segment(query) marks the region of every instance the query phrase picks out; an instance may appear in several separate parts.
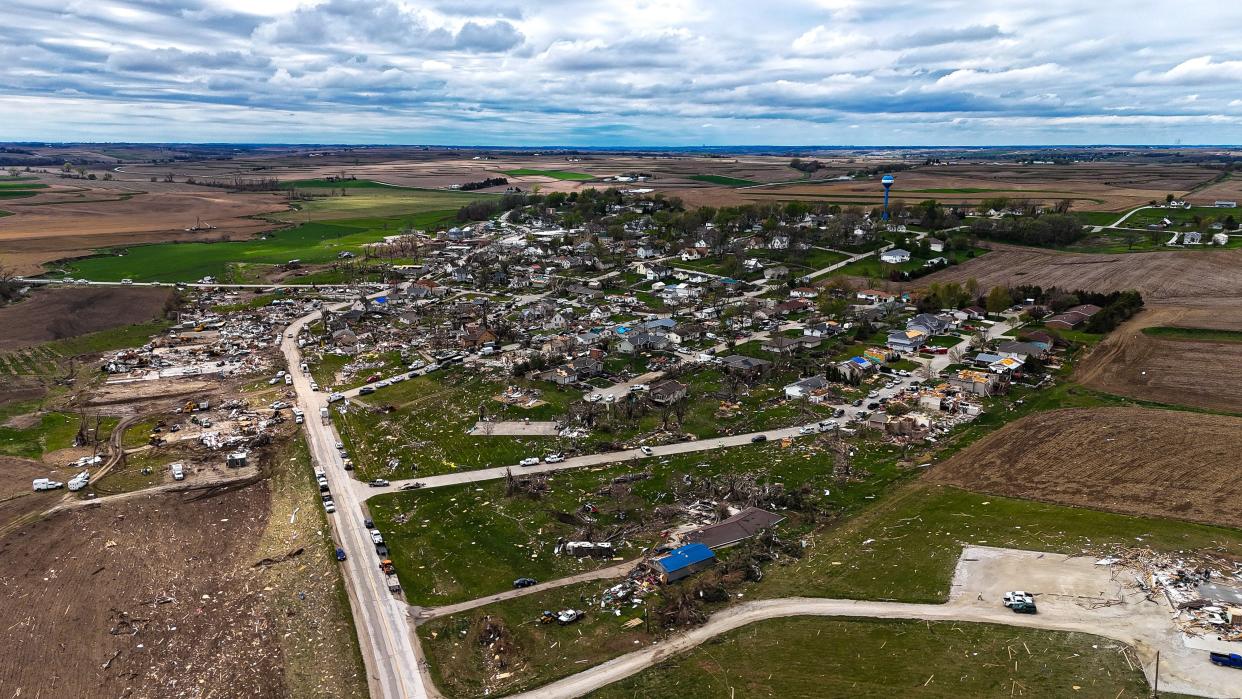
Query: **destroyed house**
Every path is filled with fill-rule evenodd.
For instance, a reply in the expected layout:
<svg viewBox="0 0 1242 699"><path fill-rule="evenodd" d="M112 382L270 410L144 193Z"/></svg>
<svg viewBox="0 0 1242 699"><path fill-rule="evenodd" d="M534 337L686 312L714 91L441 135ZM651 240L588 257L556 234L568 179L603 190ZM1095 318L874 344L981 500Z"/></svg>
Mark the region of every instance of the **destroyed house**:
<svg viewBox="0 0 1242 699"><path fill-rule="evenodd" d="M740 512L715 524L703 527L688 534L687 539L702 544L712 549L724 548L738 543L782 522L786 517L754 507L748 507Z"/></svg>
<svg viewBox="0 0 1242 699"><path fill-rule="evenodd" d="M653 565L661 581L666 584L689 576L713 566L716 560L715 555L709 547L701 543L691 543L676 549L664 556L654 559Z"/></svg>

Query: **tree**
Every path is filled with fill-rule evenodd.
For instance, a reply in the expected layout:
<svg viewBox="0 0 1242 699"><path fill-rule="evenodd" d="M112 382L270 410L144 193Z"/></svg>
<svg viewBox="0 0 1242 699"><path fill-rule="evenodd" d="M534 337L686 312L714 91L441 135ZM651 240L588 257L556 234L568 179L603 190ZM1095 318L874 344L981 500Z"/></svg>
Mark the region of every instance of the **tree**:
<svg viewBox="0 0 1242 699"><path fill-rule="evenodd" d="M998 314L1007 309L1011 303L1011 298L1009 290L1002 286L995 286L989 292L985 300L985 307L989 313Z"/></svg>
<svg viewBox="0 0 1242 699"><path fill-rule="evenodd" d="M1130 230L1123 231L1122 238L1127 245L1127 249L1132 250L1139 237L1138 232Z"/></svg>

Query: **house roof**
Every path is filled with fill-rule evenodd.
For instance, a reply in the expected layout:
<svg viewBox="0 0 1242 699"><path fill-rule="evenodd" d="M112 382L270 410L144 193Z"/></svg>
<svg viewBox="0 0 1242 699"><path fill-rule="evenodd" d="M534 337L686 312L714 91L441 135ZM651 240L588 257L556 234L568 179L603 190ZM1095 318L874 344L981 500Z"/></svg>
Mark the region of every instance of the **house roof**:
<svg viewBox="0 0 1242 699"><path fill-rule="evenodd" d="M724 547L753 536L761 530L776 525L786 518L783 516L753 507L749 507L722 521L688 533L687 538L710 548Z"/></svg>
<svg viewBox="0 0 1242 699"><path fill-rule="evenodd" d="M666 555L654 560L654 564L667 574L715 558L715 555L709 547L702 543L695 542L678 548Z"/></svg>

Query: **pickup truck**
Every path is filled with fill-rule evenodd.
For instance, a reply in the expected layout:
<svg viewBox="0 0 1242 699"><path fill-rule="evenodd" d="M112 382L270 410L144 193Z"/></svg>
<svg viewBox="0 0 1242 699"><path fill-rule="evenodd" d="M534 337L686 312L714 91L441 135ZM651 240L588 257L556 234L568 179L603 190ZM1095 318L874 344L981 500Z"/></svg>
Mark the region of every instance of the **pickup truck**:
<svg viewBox="0 0 1242 699"><path fill-rule="evenodd" d="M65 485L61 482L55 481L45 478L33 479L33 491L41 491L57 489Z"/></svg>
<svg viewBox="0 0 1242 699"><path fill-rule="evenodd" d="M1235 653L1228 653L1210 652L1209 656L1210 660L1213 664L1225 667L1237 668L1242 669L1242 655Z"/></svg>
<svg viewBox="0 0 1242 699"><path fill-rule="evenodd" d="M394 574L390 574L386 576L386 581L389 591L393 593L397 593L401 591L401 588L398 577Z"/></svg>

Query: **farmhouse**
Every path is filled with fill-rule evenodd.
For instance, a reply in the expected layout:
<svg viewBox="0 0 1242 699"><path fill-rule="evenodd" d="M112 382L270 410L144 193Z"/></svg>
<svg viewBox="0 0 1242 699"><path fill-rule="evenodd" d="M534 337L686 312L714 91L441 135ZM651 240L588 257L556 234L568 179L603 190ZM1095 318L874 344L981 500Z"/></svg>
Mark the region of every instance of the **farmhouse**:
<svg viewBox="0 0 1242 699"><path fill-rule="evenodd" d="M688 390L688 385L669 379L656 384L650 390L650 399L654 402L662 405L676 402L686 397Z"/></svg>
<svg viewBox="0 0 1242 699"><path fill-rule="evenodd" d="M909 251L897 248L885 252L880 255L881 262L889 264L902 264L910 261L911 255Z"/></svg>

